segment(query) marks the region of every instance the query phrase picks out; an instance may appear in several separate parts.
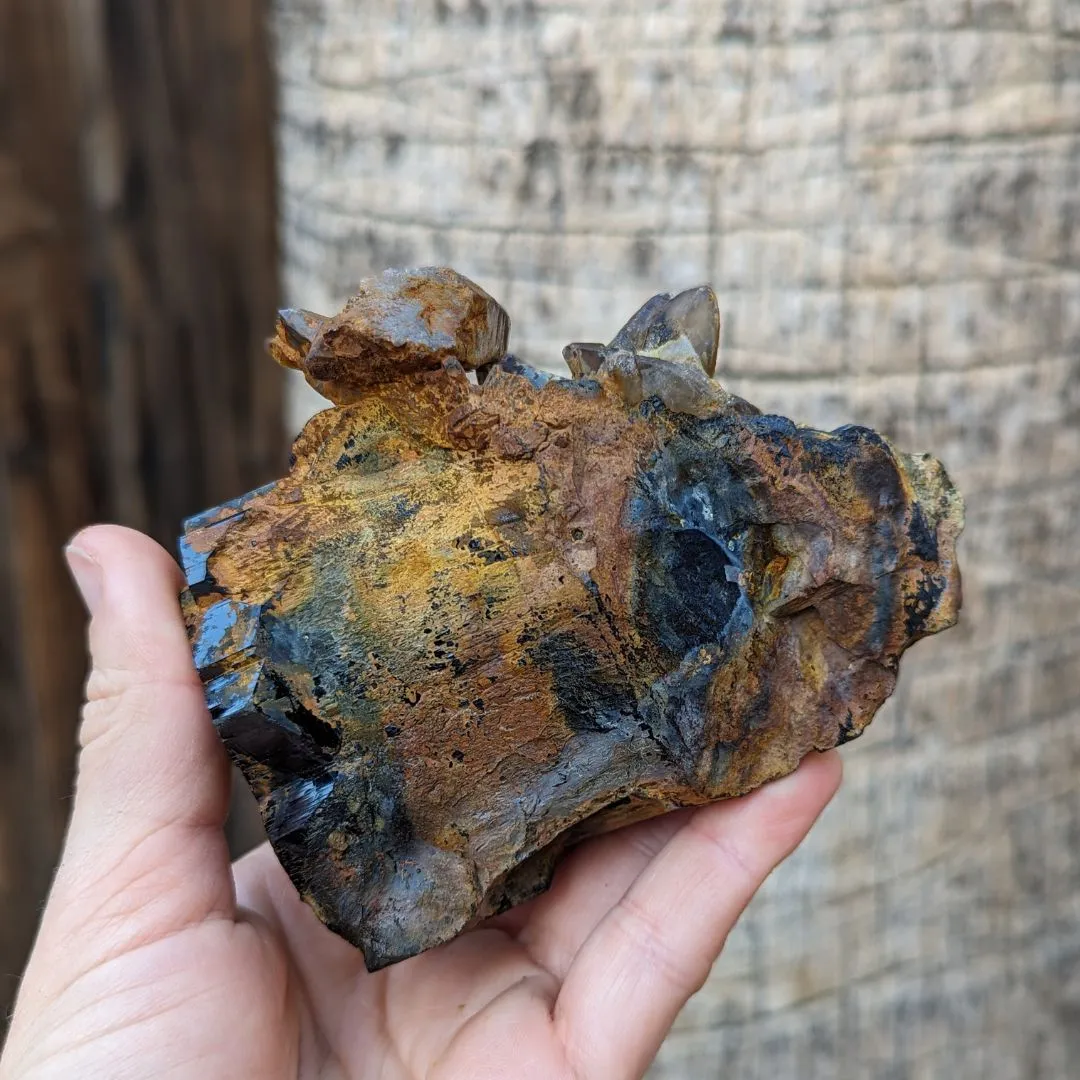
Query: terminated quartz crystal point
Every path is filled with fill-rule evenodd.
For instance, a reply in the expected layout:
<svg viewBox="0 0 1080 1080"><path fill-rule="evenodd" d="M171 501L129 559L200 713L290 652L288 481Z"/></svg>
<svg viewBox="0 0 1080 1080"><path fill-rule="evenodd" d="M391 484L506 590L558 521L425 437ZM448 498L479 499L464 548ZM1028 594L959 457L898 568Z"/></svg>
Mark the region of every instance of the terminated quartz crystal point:
<svg viewBox="0 0 1080 1080"><path fill-rule="evenodd" d="M299 891L327 925L362 949L371 970L414 955L545 889L561 852L583 838L669 809L738 795L794 769L803 756L858 736L894 687L900 655L913 641L954 624L961 600L954 544L962 526L962 503L936 459L901 453L866 427L818 432L757 411L712 381L719 335L717 301L708 286L648 301L610 343L567 346L572 378L550 378L506 355L509 319L483 290L449 269L388 272L363 283L358 296L335 317L283 311L269 349L336 404L313 418L297 440L288 477L188 521L181 546L188 584L183 600L195 657L218 732L258 798L271 842Z"/></svg>

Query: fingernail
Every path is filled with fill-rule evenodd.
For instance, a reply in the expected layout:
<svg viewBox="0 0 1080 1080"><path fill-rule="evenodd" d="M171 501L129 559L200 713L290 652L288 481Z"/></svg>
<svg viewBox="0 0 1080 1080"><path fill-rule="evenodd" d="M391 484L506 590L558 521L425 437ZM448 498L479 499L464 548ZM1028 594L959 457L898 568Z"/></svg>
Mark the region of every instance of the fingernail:
<svg viewBox="0 0 1080 1080"><path fill-rule="evenodd" d="M101 566L93 556L83 549L70 544L64 552L71 575L81 595L88 612L93 615L101 600L103 576Z"/></svg>

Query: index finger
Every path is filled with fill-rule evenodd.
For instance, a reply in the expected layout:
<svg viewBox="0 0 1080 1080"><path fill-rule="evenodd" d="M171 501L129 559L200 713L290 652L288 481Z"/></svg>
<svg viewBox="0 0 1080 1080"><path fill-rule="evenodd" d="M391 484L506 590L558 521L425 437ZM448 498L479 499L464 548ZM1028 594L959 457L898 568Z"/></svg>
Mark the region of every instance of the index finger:
<svg viewBox="0 0 1080 1080"><path fill-rule="evenodd" d="M704 982L738 916L771 871L797 847L837 789L841 774L839 754L812 754L796 772L743 798L700 808L645 869L584 943L567 975L554 1009L554 1023L577 1076L608 1078L638 1076L644 1072L683 1004Z"/></svg>

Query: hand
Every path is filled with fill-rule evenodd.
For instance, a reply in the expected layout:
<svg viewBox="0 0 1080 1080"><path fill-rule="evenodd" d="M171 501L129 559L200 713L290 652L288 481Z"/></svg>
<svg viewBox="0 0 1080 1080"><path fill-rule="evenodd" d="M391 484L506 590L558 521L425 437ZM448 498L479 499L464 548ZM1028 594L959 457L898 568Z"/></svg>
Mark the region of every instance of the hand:
<svg viewBox="0 0 1080 1080"><path fill-rule="evenodd" d="M664 816L588 842L563 861L550 892L433 951L369 976L359 952L325 929L298 896L266 844L231 867L223 827L230 785L226 759L205 708L176 599L182 582L174 562L151 540L128 530L100 525L76 536L68 557L92 615L89 638L94 667L88 682L74 810L63 855L22 986L0 1069L2 1080L56 1078L429 1078L475 1080L620 1080L643 1074L683 1003L702 985L735 920L771 869L797 846L838 785L841 769L836 754L812 755L794 775L738 800Z"/></svg>

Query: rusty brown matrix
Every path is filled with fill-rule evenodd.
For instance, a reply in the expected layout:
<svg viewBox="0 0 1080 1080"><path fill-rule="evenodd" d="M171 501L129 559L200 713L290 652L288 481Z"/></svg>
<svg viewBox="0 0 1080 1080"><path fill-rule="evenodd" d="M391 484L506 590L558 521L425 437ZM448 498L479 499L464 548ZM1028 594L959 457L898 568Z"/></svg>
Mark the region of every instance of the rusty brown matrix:
<svg viewBox="0 0 1080 1080"><path fill-rule="evenodd" d="M818 432L758 411L712 381L720 330L716 298L708 286L650 299L609 344L575 343L563 350L572 378L548 377L506 354L509 318L483 290L450 269L421 269L372 277L337 317L284 310L269 349L335 404L306 424L286 478L189 520L181 546L188 584L182 603L216 729L259 799L269 838L300 893L329 927L360 947L371 970L413 955L546 888L560 853L583 837L676 807L738 795L794 769L804 755L858 736L894 687L900 655L913 641L954 624L961 600L954 544L962 526L962 503L936 459L901 453L866 427Z"/></svg>

